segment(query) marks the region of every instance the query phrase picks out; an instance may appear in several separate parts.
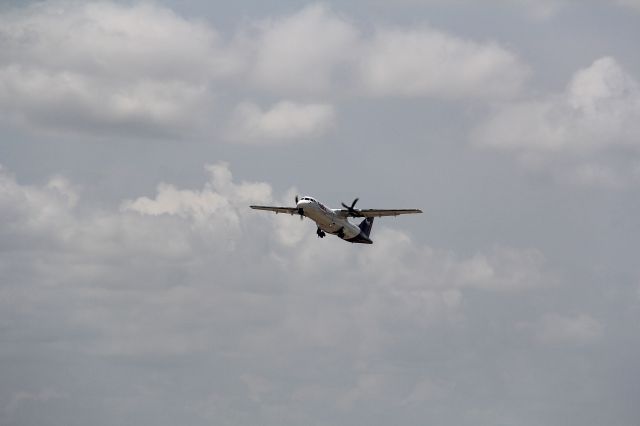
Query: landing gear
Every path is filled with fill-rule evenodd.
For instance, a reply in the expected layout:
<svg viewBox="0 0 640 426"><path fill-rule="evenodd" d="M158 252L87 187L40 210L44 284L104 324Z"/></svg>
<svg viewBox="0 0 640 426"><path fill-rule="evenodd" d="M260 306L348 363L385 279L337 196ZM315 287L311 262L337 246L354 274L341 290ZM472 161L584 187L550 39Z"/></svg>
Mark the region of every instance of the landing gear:
<svg viewBox="0 0 640 426"><path fill-rule="evenodd" d="M320 238L324 238L326 234L324 233L326 232L322 231L319 227L317 230L317 236Z"/></svg>
<svg viewBox="0 0 640 426"><path fill-rule="evenodd" d="M337 232L336 234L339 238L344 239L345 236L344 231L344 227L341 227Z"/></svg>

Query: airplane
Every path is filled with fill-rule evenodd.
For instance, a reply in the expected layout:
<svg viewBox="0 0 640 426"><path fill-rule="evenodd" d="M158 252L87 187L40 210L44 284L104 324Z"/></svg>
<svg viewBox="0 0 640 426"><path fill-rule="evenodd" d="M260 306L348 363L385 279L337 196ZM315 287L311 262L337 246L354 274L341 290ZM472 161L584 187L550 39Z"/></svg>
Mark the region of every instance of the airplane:
<svg viewBox="0 0 640 426"><path fill-rule="evenodd" d="M270 211L277 213L299 214L301 220L306 216L315 222L317 226L316 234L320 238L324 238L327 233L335 235L344 240L352 243L373 244L370 235L374 217L393 216L422 213L420 209L355 209L358 197L349 206L342 202L343 209L331 209L309 195L299 198L295 196L296 207L284 207L251 205L251 209ZM357 226L349 222L348 217L358 218L363 217L363 221Z"/></svg>

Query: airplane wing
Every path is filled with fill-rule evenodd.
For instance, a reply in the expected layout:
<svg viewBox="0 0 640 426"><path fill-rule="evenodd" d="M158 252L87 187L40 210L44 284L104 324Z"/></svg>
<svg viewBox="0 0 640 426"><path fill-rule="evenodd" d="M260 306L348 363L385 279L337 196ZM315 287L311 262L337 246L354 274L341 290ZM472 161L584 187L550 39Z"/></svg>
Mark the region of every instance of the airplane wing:
<svg viewBox="0 0 640 426"><path fill-rule="evenodd" d="M350 211L346 209L341 209L336 211L336 213L344 217L375 217L392 216L396 216L406 214L415 214L422 213L422 210L418 209L359 209Z"/></svg>
<svg viewBox="0 0 640 426"><path fill-rule="evenodd" d="M292 215L297 213L297 208L293 207L288 207L266 206L262 206L252 205L250 206L252 209L270 211L277 213L287 213Z"/></svg>

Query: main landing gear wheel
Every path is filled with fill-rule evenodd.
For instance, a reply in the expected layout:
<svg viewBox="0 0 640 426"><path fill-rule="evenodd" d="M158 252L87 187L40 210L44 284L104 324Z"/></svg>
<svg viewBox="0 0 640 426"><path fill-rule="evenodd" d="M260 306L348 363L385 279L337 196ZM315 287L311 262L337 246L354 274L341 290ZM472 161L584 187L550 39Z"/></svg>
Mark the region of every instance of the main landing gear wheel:
<svg viewBox="0 0 640 426"><path fill-rule="evenodd" d="M337 232L336 234L339 238L344 239L345 235L344 233L344 229L342 226Z"/></svg>
<svg viewBox="0 0 640 426"><path fill-rule="evenodd" d="M317 234L319 238L324 238L326 234L324 233L326 232L322 231L319 227L317 230Z"/></svg>

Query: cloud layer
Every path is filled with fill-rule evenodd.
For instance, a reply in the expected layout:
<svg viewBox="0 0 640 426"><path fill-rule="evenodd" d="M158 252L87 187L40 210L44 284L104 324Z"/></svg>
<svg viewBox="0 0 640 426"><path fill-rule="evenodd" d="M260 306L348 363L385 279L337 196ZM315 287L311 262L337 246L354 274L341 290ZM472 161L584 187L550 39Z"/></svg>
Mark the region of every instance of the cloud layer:
<svg viewBox="0 0 640 426"><path fill-rule="evenodd" d="M224 38L208 24L184 18L163 7L147 3L128 6L111 3L86 3L54 1L9 10L1 16L0 59L0 108L15 121L36 129L125 136L188 136L202 129L215 130L210 124L216 112L213 108L218 95L231 100L248 87L253 96L268 94L282 96L275 112L267 113L260 119L253 117L251 126L270 138L318 132L297 128L294 120L279 120L278 130L266 123L286 105L287 114L309 115L310 101L300 102L296 98L314 96L325 100L312 104L326 104L327 100L353 96L429 97L438 99L505 98L517 92L526 74L526 68L514 54L494 42L466 40L425 26L413 29L378 29L368 35L354 23L323 5L311 5L290 15L253 21ZM253 107L251 116L262 114ZM248 105L240 106L246 116ZM298 104L302 110L292 112Z"/></svg>
<svg viewBox="0 0 640 426"><path fill-rule="evenodd" d="M157 359L216 360L207 376L219 378L208 386L208 393L188 396L196 411L189 418L206 419L210 403L228 417L248 410L234 404L250 404L271 422L293 423L310 418L321 405L347 413L380 400L393 406L446 397L454 385L425 374L407 375L402 371L379 371L387 355L400 346L417 356L427 348L412 339L449 328L458 332L468 327L466 299L477 291L509 294L548 287L554 280L545 272L543 255L534 250L499 248L462 260L453 252L416 244L406 234L376 225L374 246L360 249L333 238L318 241L310 224L285 215L260 214L247 208L251 202L278 203L267 183L234 182L227 164L207 166L208 180L201 190L181 189L169 184L159 184L156 195L123 201L119 210L100 210L84 205L76 187L58 176L43 185L25 186L4 170L0 176L0 204L2 255L0 269L4 278L0 300L1 321L14 344L0 349L0 356L9 357L32 352L63 357L80 364L90 358L142 360ZM4 397L2 417L10 423L26 405L62 404L83 400L78 388L57 381L44 383L42 388L20 388ZM141 405L150 404L148 397L125 384L124 393ZM294 382L272 373L288 364ZM314 370L321 366L328 376L316 381ZM44 413L35 408L30 419Z"/></svg>
<svg viewBox="0 0 640 426"><path fill-rule="evenodd" d="M610 56L597 60L590 66L575 73L564 92L550 95L534 101L507 103L496 110L493 116L476 130L473 137L477 145L515 153L521 161L531 167L549 170L560 179L576 183L609 187L617 187L638 183L640 176L640 88L637 81Z"/></svg>
<svg viewBox="0 0 640 426"><path fill-rule="evenodd" d="M145 4L126 7L110 3L46 2L4 12L0 17L1 36L0 75L0 108L15 119L38 128L91 132L147 134L175 134L195 124L201 109L210 107L209 83L212 77L227 73L233 66L221 49L216 31L203 24L186 21L167 9Z"/></svg>
<svg viewBox="0 0 640 426"><path fill-rule="evenodd" d="M0 168L0 425L361 425L637 425L640 376L638 233L639 93L635 16L615 2L547 0L357 2L273 7L259 2L101 1L54 0L45 2L11 2L0 7L0 160L7 168ZM359 194L362 207L420 207L426 214L375 220L372 246L348 244L334 237L318 239L311 221L248 209L250 203L288 205L300 191L290 187L292 179L332 205ZM537 175L519 173L512 161Z"/></svg>

